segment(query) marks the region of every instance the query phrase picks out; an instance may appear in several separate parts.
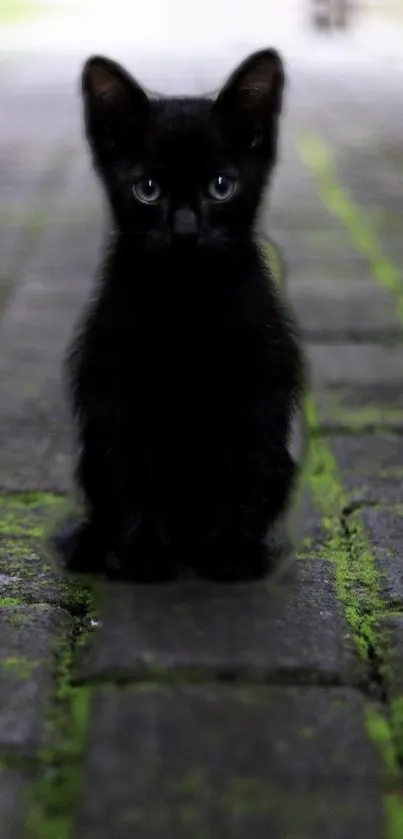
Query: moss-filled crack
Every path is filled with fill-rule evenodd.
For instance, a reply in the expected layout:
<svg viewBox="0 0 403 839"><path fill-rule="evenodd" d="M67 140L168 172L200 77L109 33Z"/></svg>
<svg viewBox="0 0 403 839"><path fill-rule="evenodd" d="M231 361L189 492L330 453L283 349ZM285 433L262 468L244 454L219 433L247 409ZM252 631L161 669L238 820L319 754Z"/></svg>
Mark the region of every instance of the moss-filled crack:
<svg viewBox="0 0 403 839"><path fill-rule="evenodd" d="M0 535L0 560L9 593L0 602L2 606L28 606L32 604L45 603L63 608L70 615L69 634L55 641L55 678L48 701L44 728L43 745L29 774L33 778L29 794L26 833L29 839L69 839L73 834L76 801L80 791L91 686L75 684L74 678L77 662L83 646L89 643L96 619L95 609L100 609L101 589L95 579L84 580L65 575L57 564L48 559L44 548L46 532L51 525L51 521L63 511L67 500L50 492L0 493L1 530ZM25 674L31 662L9 659L3 665L11 671ZM4 758L6 765L13 757L7 754Z"/></svg>
<svg viewBox="0 0 403 839"><path fill-rule="evenodd" d="M235 686L253 687L262 686L307 687L354 687L365 690L365 685L358 673L354 682L354 674L331 671L316 670L308 667L282 668L271 668L223 667L193 665L177 667L165 667L143 661L135 671L121 668L112 668L81 679L74 680L74 684L96 687L104 687L108 686L122 688L141 685L158 685L165 687L193 686L211 684L231 684Z"/></svg>
<svg viewBox="0 0 403 839"><path fill-rule="evenodd" d="M88 596L86 611L74 620L70 635L57 642L55 649L55 681L46 720L45 745L39 754L36 778L31 787L28 800L27 833L30 839L69 839L73 836L76 806L82 784L83 765L91 696L91 686L74 684L74 672L78 654L83 644L87 644L90 639L93 602Z"/></svg>
<svg viewBox="0 0 403 839"><path fill-rule="evenodd" d="M344 542L350 545L351 572L346 566L344 561L336 563L339 569L338 577L340 597L344 604L347 618L354 632L358 647L367 658L371 678L383 703L384 732L400 773L399 778L400 792L393 796L387 796L385 801L389 836L395 839L403 835L403 802L401 792L403 784L403 697L390 697L385 662L385 653L388 647L388 636L375 627L377 615L388 610L382 599L377 571L359 514L352 516L341 515L340 526L344 533ZM331 150L318 135L304 135L297 140L297 147L302 160L315 176L319 195L324 205L346 230L355 249L366 257L373 281L394 297L398 318L403 322L403 286L401 270L385 255L377 233L363 209L356 204L338 180L334 156ZM325 443L318 437L313 442L315 464L313 482L319 486L320 482L317 469L323 466L327 475L330 509L336 496L340 502L344 495L331 455ZM323 508L327 506L317 492L317 502ZM312 408L312 426L319 428ZM334 532L332 538L338 542L342 537ZM344 509L348 508L349 501L345 500Z"/></svg>
<svg viewBox="0 0 403 839"><path fill-rule="evenodd" d="M398 316L403 322L403 285L401 269L385 256L376 231L362 208L357 205L338 181L334 157L330 149L318 135L306 135L299 138L297 145L300 156L305 164L315 175L319 194L324 204L346 229L356 250L361 253L367 258L372 276L376 283L387 291L394 297Z"/></svg>
<svg viewBox="0 0 403 839"><path fill-rule="evenodd" d="M382 595L379 575L366 531L358 511L352 514L352 502L344 489L335 458L322 436L317 435L312 438L310 482L315 502L322 515L322 523L328 539L322 549L324 558L333 562L338 595L360 657L367 663L367 669L370 701L367 722L369 734L377 746L384 764L386 757L385 748L379 748L380 735L387 739L389 762L393 754L397 785L401 791L403 783L403 700L393 702L389 698L388 682L384 659L388 642L387 633L379 628L379 615L388 610ZM388 839L400 839L399 830L403 820L403 802L399 794L387 792L385 796L385 807ZM307 402L308 423L313 430L318 426L315 407L310 398ZM378 702L377 721L377 740L374 736L374 702ZM372 729L368 722L369 717L372 721Z"/></svg>

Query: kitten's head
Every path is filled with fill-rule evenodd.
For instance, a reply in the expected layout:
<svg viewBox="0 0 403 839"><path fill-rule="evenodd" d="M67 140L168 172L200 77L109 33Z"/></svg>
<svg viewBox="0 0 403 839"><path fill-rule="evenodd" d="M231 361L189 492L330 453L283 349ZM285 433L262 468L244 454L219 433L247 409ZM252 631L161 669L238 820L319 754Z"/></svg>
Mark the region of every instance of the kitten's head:
<svg viewBox="0 0 403 839"><path fill-rule="evenodd" d="M282 60L274 50L268 49L252 54L232 74L214 101L206 98L152 98L120 65L101 57L93 57L86 62L83 73L83 90L86 132L93 154L95 165L103 180L119 230L151 246L184 245L225 246L250 234L264 188L276 158L278 127L284 83Z"/></svg>

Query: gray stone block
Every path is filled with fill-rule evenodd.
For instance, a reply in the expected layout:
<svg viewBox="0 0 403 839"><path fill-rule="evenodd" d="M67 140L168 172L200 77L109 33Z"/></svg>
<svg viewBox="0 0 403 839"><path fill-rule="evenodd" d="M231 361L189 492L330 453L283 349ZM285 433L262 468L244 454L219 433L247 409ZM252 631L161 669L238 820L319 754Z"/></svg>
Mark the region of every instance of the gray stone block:
<svg viewBox="0 0 403 839"><path fill-rule="evenodd" d="M307 349L311 378L318 410L319 422L324 429L355 429L370 430L374 428L402 430L403 426L403 394L401 385L403 365L403 348L399 346L391 347L372 344L360 344L340 345L308 343Z"/></svg>
<svg viewBox="0 0 403 839"><path fill-rule="evenodd" d="M79 615L81 611L79 590L72 583L69 577L62 573L62 569L50 555L42 544L42 539L18 538L0 536L0 584L3 598L7 599L22 601L27 604L48 604L65 607L74 610ZM52 521L52 517L48 513L44 524L49 525Z"/></svg>
<svg viewBox="0 0 403 839"><path fill-rule="evenodd" d="M35 399L32 393L28 399L22 390L18 401L9 403L9 415L5 417L0 415L0 488L4 491L28 491L63 492L69 491L72 486L72 457L73 449L71 424L60 400L46 400L45 404L41 404L41 397L44 402L38 383L39 398ZM13 419L13 408L15 415Z"/></svg>
<svg viewBox="0 0 403 839"><path fill-rule="evenodd" d="M368 435L334 436L328 441L336 458L343 475L349 486L353 487L355 482L359 482L368 479L374 488L374 500L380 500L375 496L378 479L400 473L403 479L403 438L395 433L381 435Z"/></svg>
<svg viewBox="0 0 403 839"><path fill-rule="evenodd" d="M1 756L0 759L0 836L4 839L23 839L23 825L24 809L25 803L23 798L25 791L26 784L23 775L16 770L10 769L1 764Z"/></svg>
<svg viewBox="0 0 403 839"><path fill-rule="evenodd" d="M297 561L283 578L242 585L216 585L193 580L161 586L150 586L115 584L108 586L101 631L80 671L83 678L98 679L118 677L135 678L162 670L179 674L187 672L238 675L254 674L256 679L300 679L315 682L353 681L362 676L361 662L357 661L335 592L332 563L310 559Z"/></svg>
<svg viewBox="0 0 403 839"><path fill-rule="evenodd" d="M65 606L79 614L82 607L82 596L80 605L80 586L63 571L61 566L51 554L47 544L47 537L58 527L58 523L71 511L70 503L63 498L41 493L26 494L17 493L0 496L0 584L3 598L21 600L27 603L45 603Z"/></svg>
<svg viewBox="0 0 403 839"><path fill-rule="evenodd" d="M367 533L370 547L375 557L380 574L379 580L383 593L389 604L398 604L403 602L403 570L402 555L403 533L403 439L397 435L381 436L353 436L347 437L333 437L328 441L339 467L342 482L347 491L352 507L352 512L348 520L352 526L356 517L363 523Z"/></svg>
<svg viewBox="0 0 403 839"><path fill-rule="evenodd" d="M397 607L401 607L403 603L403 510L387 509L368 507L364 507L360 512L360 516L368 533L371 547L376 559L380 573L380 584L389 605L393 604Z"/></svg>
<svg viewBox="0 0 403 839"><path fill-rule="evenodd" d="M337 281L325 281L321 282L316 279L305 279L290 275L287 290L303 332L310 341L319 339L323 341L327 337L337 341L358 339L366 341L366 336L379 336L384 338L393 334L403 339L403 325L398 317L394 302L386 292L376 287L370 280L352 279L348 283Z"/></svg>
<svg viewBox="0 0 403 839"><path fill-rule="evenodd" d="M44 735L44 714L52 683L52 679L55 662L55 645L71 628L71 621L66 613L44 604L34 606L6 605L0 605L0 646L1 650L0 673L0 749L21 750L25 755L35 753ZM2 604L7 603L6 597Z"/></svg>
<svg viewBox="0 0 403 839"><path fill-rule="evenodd" d="M384 683L387 689L389 701L398 700L401 706L403 694L403 614L399 615L395 615L386 617L379 621L377 628L379 643L383 651L381 667L381 672ZM401 728L399 728L398 735L401 739ZM398 745L402 748L402 740Z"/></svg>
<svg viewBox="0 0 403 839"><path fill-rule="evenodd" d="M315 401L319 426L323 434L391 434L395 432L401 434L403 430L403 395L400 388L365 387L337 387L316 393Z"/></svg>
<svg viewBox="0 0 403 839"><path fill-rule="evenodd" d="M354 690L208 686L172 688L157 685L120 690L104 688L97 691L94 702L82 796L75 836L80 839L109 839L112 824L114 839L173 839L202 839L248 839L252 836L286 839L383 839L386 835L379 784L380 772L377 758L367 738L363 721L363 699Z"/></svg>
<svg viewBox="0 0 403 839"><path fill-rule="evenodd" d="M347 283L359 279L365 281L369 279L370 275L368 261L364 255L355 251L351 244L348 234L342 227L328 229L324 226L307 229L290 231L287 227L287 220L285 214L283 218L277 219L275 209L269 216L269 222L266 228L274 242L280 247L289 270L289 276L297 283L298 279L316 281L320 284L326 284L329 280Z"/></svg>
<svg viewBox="0 0 403 839"><path fill-rule="evenodd" d="M403 347L385 347L374 344L349 344L333 346L309 344L307 348L309 357L312 367L312 377L314 389L320 392L326 389L333 389L351 387L358 388L373 388L373 396L375 401L378 386L381 390L385 386L401 388L403 365Z"/></svg>
<svg viewBox="0 0 403 839"><path fill-rule="evenodd" d="M372 505L383 506L397 506L403 503L403 440L401 436L391 434L382 436L378 435L352 435L348 437L332 437L328 442L337 460L342 476L343 484L348 491L352 502L364 506Z"/></svg>

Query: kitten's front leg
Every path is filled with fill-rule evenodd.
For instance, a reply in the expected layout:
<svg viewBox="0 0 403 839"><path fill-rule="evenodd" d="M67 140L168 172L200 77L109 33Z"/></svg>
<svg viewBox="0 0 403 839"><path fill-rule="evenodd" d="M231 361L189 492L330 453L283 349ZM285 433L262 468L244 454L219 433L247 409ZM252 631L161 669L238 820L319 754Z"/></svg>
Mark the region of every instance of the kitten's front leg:
<svg viewBox="0 0 403 839"><path fill-rule="evenodd" d="M84 573L95 573L104 571L106 564L107 551L98 531L92 520L75 521L69 520L64 522L60 529L51 537L51 545L62 558L65 566L69 571Z"/></svg>
<svg viewBox="0 0 403 839"><path fill-rule="evenodd" d="M99 426L96 433L87 434L78 469L78 479L85 492L91 511L89 523L80 535L79 543L73 552L69 567L85 566L92 570L103 570L111 577L147 582L171 579L174 575L174 565L169 548L169 540L162 510L153 490L148 460L145 456L144 447L136 455L133 445L129 446L124 439L117 446L118 435L116 431L113 437L114 444L106 444L107 436L105 429L101 440Z"/></svg>
<svg viewBox="0 0 403 839"><path fill-rule="evenodd" d="M243 480L239 482L231 476L226 487L222 488L221 498L216 500L216 528L208 533L195 553L194 567L200 576L219 581L243 581L257 579L275 570L287 547L281 536L278 521L287 502L296 471L295 463L284 446L280 445L272 451L272 458L256 456L254 468L242 469Z"/></svg>
<svg viewBox="0 0 403 839"><path fill-rule="evenodd" d="M157 505L153 505L133 527L128 526L122 533L116 548L116 565L109 570L109 575L142 583L161 582L166 582L174 579L177 575L177 567L162 513Z"/></svg>
<svg viewBox="0 0 403 839"><path fill-rule="evenodd" d="M53 544L61 555L67 568L71 570L86 573L103 572L107 569L109 556L117 550L124 533L130 533L132 538L141 518L141 514L138 503L128 491L127 468L127 459L116 445L119 430L106 423L102 415L84 421L81 428L81 449L76 468L76 481L85 498L86 516L84 520L65 525L53 538Z"/></svg>

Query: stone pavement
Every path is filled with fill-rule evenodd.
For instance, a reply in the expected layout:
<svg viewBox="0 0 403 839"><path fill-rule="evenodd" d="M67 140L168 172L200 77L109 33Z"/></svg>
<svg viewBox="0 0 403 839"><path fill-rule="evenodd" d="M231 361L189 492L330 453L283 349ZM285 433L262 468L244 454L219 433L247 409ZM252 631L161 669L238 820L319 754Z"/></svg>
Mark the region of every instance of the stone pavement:
<svg viewBox="0 0 403 839"><path fill-rule="evenodd" d="M75 90L57 66L10 64L0 98L7 120L0 139L0 381L0 644L0 836L4 839L191 839L397 839L403 835L403 573L401 560L403 529L403 287L401 278L403 195L401 82L367 66L314 68L295 62L283 135L283 153L265 226L286 257L288 290L304 332L312 367L312 395L307 409L312 432L312 465L301 552L284 580L229 586L190 582L154 587L65 578L44 551L43 534L63 509L70 484L70 432L59 383L60 361L76 317L89 291L102 233L102 200L83 147Z"/></svg>

